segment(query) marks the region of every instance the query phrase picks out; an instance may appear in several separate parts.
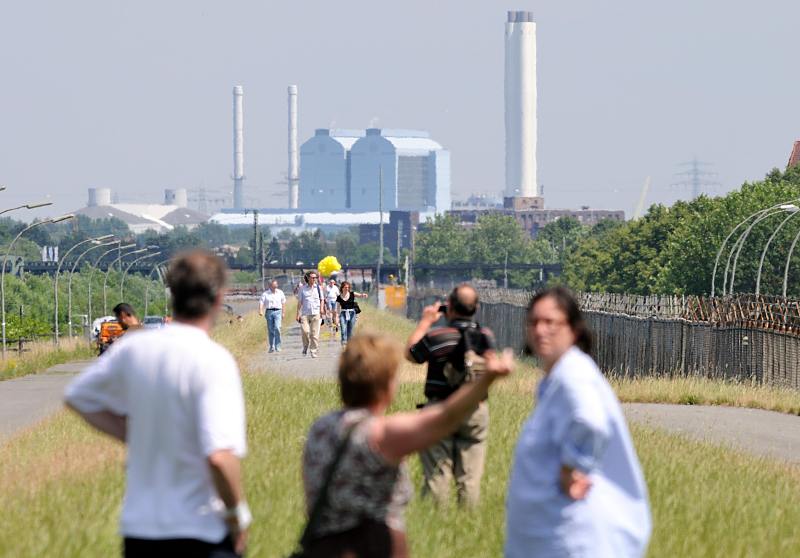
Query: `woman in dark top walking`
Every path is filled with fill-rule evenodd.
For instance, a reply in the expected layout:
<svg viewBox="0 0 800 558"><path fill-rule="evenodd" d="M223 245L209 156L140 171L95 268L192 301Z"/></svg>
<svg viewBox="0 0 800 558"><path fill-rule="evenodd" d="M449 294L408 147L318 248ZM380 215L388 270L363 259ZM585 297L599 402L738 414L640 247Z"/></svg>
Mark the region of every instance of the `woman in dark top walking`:
<svg viewBox="0 0 800 558"><path fill-rule="evenodd" d="M336 298L337 308L337 313L339 317L339 326L341 334L341 344L344 346L352 336L354 332L357 319L357 315L355 311L356 298L368 298L368 293L362 293L352 292L351 284L347 281L343 281L340 287L340 295Z"/></svg>

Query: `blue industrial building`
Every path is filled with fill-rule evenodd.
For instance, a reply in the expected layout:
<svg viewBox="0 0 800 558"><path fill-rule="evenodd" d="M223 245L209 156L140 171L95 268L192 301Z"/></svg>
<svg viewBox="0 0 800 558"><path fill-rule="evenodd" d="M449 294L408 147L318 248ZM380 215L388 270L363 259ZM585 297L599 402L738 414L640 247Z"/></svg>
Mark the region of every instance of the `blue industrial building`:
<svg viewBox="0 0 800 558"><path fill-rule="evenodd" d="M450 153L430 138L428 132L371 128L365 131L353 130L317 130L314 136L301 146L299 208L305 211L342 211L353 212L376 211L380 205L379 182L383 187L383 211L443 212L450 209Z"/></svg>

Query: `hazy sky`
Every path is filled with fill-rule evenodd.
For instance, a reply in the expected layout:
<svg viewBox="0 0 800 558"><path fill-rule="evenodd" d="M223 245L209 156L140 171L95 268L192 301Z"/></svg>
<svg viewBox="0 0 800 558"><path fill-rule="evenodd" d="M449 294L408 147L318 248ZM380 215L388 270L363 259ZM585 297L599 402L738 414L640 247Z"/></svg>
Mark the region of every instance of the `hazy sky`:
<svg viewBox="0 0 800 558"><path fill-rule="evenodd" d="M0 194L0 208L52 196L55 214L84 206L88 187L111 187L123 201L161 201L164 188L181 187L231 191L231 89L236 83L244 86L246 192L271 206L285 206L286 138L286 85L298 83L301 143L319 127L381 127L426 129L452 153L453 194L501 192L504 180L503 76L503 36L506 9L532 10L538 24L539 174L548 207L595 207L633 211L646 176L654 179L648 202L688 197L688 191L670 187L681 164L695 156L713 163L724 192L786 164L793 139L800 138L797 41L800 1L678 0L657 3L638 0L509 2L451 0L390 2L371 0L296 0L291 2L149 1L38 1L4 2L0 12L0 180L9 190Z"/></svg>

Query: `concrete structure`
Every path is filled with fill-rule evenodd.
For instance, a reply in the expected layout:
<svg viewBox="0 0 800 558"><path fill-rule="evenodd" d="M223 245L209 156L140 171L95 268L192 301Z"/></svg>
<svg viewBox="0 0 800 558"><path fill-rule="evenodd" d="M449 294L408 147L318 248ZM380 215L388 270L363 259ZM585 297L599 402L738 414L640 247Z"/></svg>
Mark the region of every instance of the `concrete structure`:
<svg viewBox="0 0 800 558"><path fill-rule="evenodd" d="M111 205L111 190L108 188L89 188L88 193L88 207L93 207L107 205Z"/></svg>
<svg viewBox="0 0 800 558"><path fill-rule="evenodd" d="M537 93L536 70L536 25L531 11L509 11L505 29L505 120L506 174L505 197L533 197L540 196L537 180Z"/></svg>
<svg viewBox="0 0 800 558"><path fill-rule="evenodd" d="M179 189L166 189L164 197L164 205L174 205L183 208L188 208L188 197L187 190L183 188Z"/></svg>
<svg viewBox="0 0 800 558"><path fill-rule="evenodd" d="M793 146L788 163L787 168L791 168L800 165L800 140L794 142Z"/></svg>
<svg viewBox="0 0 800 558"><path fill-rule="evenodd" d="M298 234L304 231L313 231L320 228L325 233L350 230L353 226L364 224L378 225L380 221L380 212L370 212L355 213L339 212L299 212L287 209L264 209L259 212L259 223L270 227L271 233L276 234L280 231L285 230ZM253 227L253 215L225 210L214 215L208 220L222 225L235 227L242 226ZM390 219L390 213L384 210L383 215L384 223L388 223Z"/></svg>
<svg viewBox="0 0 800 558"><path fill-rule="evenodd" d="M531 237L535 238L540 228L560 218L571 217L576 219L585 225L592 226L605 219L609 219L617 221L625 221L624 210L600 210L584 207L580 210L535 208L517 210L509 208L490 210L454 210L447 212L459 220L464 227L472 227L483 214L496 213L512 216Z"/></svg>
<svg viewBox="0 0 800 558"><path fill-rule="evenodd" d="M318 129L313 137L303 143L301 148L299 196L299 207L304 211L347 211L350 206L350 151L354 144L366 133L362 130Z"/></svg>
<svg viewBox="0 0 800 558"><path fill-rule="evenodd" d="M451 204L450 185L450 153L430 138L427 132L408 130L392 130L371 128L366 130L366 134L351 147L351 170L349 191L350 209L354 211L370 211L379 208L379 181L382 182L383 199L382 206L384 210L393 210L427 212L443 212L449 209Z"/></svg>
<svg viewBox="0 0 800 558"><path fill-rule="evenodd" d="M125 222L133 234L140 234L150 230L160 233L168 232L178 226L182 226L191 229L208 221L208 216L186 207L187 198L185 189L171 189L165 190L165 201L171 201L174 203L156 204L126 203L111 203L111 190L106 188L90 188L87 207L72 212L77 215L82 215L92 219L104 219L115 218Z"/></svg>
<svg viewBox="0 0 800 558"><path fill-rule="evenodd" d="M397 256L399 234L399 250L413 250L414 234L420 223L420 214L416 212L398 211L390 211L388 221L384 225L384 246L386 253ZM378 244L380 236L379 229L380 224L362 223L359 227L359 244Z"/></svg>
<svg viewBox="0 0 800 558"><path fill-rule="evenodd" d="M384 211L443 212L450 208L450 165L449 152L430 138L426 132L406 130L332 130L320 129L301 146L300 208L305 211L377 211L379 207L379 174L382 174Z"/></svg>
<svg viewBox="0 0 800 558"><path fill-rule="evenodd" d="M288 171L287 176L289 191L289 209L295 209L299 207L299 172L298 149L298 126L297 103L297 96L298 90L296 85L290 85L288 88Z"/></svg>
<svg viewBox="0 0 800 558"><path fill-rule="evenodd" d="M244 172L244 151L243 128L243 87L238 85L233 88L233 168L234 190L234 209L242 209L244 206L244 194L243 190Z"/></svg>

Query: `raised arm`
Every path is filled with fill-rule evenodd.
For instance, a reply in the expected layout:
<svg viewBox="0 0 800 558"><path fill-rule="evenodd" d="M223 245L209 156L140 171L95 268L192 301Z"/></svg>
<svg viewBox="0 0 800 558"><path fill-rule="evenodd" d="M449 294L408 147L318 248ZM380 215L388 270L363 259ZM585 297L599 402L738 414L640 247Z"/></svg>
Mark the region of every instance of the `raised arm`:
<svg viewBox="0 0 800 558"><path fill-rule="evenodd" d="M510 373L514 365L513 355L507 348L501 356L487 354L486 371L475 380L464 385L444 401L415 412L395 414L376 421L371 434L371 442L388 461L398 463L407 455L428 447L456 429L487 395L489 387L495 380Z"/></svg>
<svg viewBox="0 0 800 558"><path fill-rule="evenodd" d="M440 302L438 300L433 304L428 306L423 309L422 316L416 328L408 338L405 353L406 359L411 362L420 363L412 353L412 349L425 335L430 328L441 316L441 312L439 312Z"/></svg>

